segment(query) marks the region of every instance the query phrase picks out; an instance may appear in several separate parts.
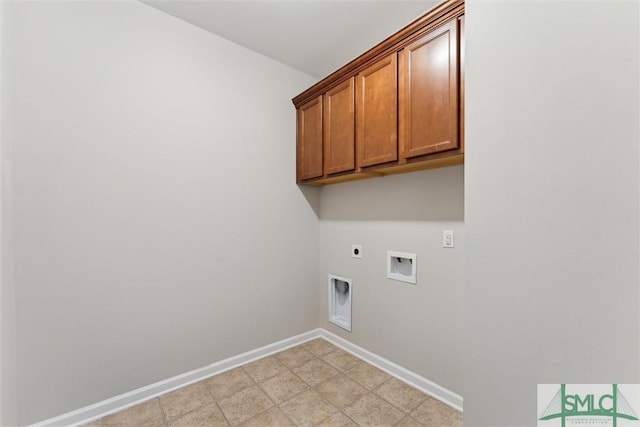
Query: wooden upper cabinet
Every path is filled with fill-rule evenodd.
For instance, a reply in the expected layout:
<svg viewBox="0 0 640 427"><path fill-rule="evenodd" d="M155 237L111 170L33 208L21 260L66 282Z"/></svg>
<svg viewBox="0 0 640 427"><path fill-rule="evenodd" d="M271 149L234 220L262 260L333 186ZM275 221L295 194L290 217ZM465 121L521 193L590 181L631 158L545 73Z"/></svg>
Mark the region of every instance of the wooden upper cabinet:
<svg viewBox="0 0 640 427"><path fill-rule="evenodd" d="M427 33L401 50L399 54L399 71L400 145L401 157L405 159L432 154L459 148L459 110L458 93L459 83L458 60L459 56L458 19L453 19Z"/></svg>
<svg viewBox="0 0 640 427"><path fill-rule="evenodd" d="M365 167L394 161L398 160L397 136L397 54L393 53L362 70L357 76L356 93L357 116L356 121L356 142L358 158L357 167Z"/></svg>
<svg viewBox="0 0 640 427"><path fill-rule="evenodd" d="M320 178L323 174L322 126L322 94L298 108L297 115L297 183L307 179Z"/></svg>
<svg viewBox="0 0 640 427"><path fill-rule="evenodd" d="M377 176L381 176L460 164L464 162L464 22L465 0L446 0L423 15L292 99L297 111L297 183L323 185Z"/></svg>
<svg viewBox="0 0 640 427"><path fill-rule="evenodd" d="M354 77L328 91L324 96L324 136L323 140L324 146L324 175L351 171L355 170L355 112Z"/></svg>

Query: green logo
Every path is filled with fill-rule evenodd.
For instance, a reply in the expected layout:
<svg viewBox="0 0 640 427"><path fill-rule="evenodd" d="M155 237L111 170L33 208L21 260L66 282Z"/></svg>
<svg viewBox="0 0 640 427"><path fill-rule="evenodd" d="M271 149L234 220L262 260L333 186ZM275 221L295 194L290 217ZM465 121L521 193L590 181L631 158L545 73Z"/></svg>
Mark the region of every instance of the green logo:
<svg viewBox="0 0 640 427"><path fill-rule="evenodd" d="M617 423L618 419L623 419L637 421L638 419L631 406L619 390L617 384L612 384L611 393L581 393L567 394L566 389L566 384L561 384L559 389L539 418L540 422L559 418L561 422L561 426L565 427L567 418L576 417L582 417L585 424L592 424L594 419L589 417L606 417L611 419L614 427L617 427Z"/></svg>

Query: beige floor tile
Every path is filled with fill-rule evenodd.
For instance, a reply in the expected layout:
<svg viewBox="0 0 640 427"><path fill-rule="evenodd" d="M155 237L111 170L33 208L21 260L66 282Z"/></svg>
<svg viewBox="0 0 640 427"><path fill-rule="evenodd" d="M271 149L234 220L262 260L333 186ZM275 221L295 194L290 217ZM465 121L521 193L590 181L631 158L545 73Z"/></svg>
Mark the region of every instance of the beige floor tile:
<svg viewBox="0 0 640 427"><path fill-rule="evenodd" d="M356 365L345 372L349 377L370 390L380 385L388 380L392 377L384 372L364 362L358 362Z"/></svg>
<svg viewBox="0 0 640 427"><path fill-rule="evenodd" d="M411 417L407 416L404 418L397 424L393 427L423 427L422 424L421 424Z"/></svg>
<svg viewBox="0 0 640 427"><path fill-rule="evenodd" d="M366 389L351 379L343 375L337 375L316 386L315 388L325 399L338 408L343 408L352 403L363 395L367 393Z"/></svg>
<svg viewBox="0 0 640 427"><path fill-rule="evenodd" d="M309 390L291 399L279 406L283 411L297 426L313 426L326 419L337 412L339 410L323 399L319 393L313 390Z"/></svg>
<svg viewBox="0 0 640 427"><path fill-rule="evenodd" d="M276 356L281 363L290 369L298 367L312 360L316 359L316 356L308 351L301 347L295 347L276 354Z"/></svg>
<svg viewBox="0 0 640 427"><path fill-rule="evenodd" d="M314 386L332 377L338 373L338 371L326 363L318 359L315 359L297 368L293 368L293 372L309 385Z"/></svg>
<svg viewBox="0 0 640 427"><path fill-rule="evenodd" d="M425 401L429 396L414 388L395 378L392 378L375 390L375 394L404 411L406 412L410 412L418 407L421 403Z"/></svg>
<svg viewBox="0 0 640 427"><path fill-rule="evenodd" d="M283 402L307 389L308 385L292 372L288 370L268 380L261 384L261 387L276 404Z"/></svg>
<svg viewBox="0 0 640 427"><path fill-rule="evenodd" d="M461 427L463 419L461 413L393 377L322 339L317 339L156 398L82 427L165 427L242 426L246 427L289 426L340 426Z"/></svg>
<svg viewBox="0 0 640 427"><path fill-rule="evenodd" d="M193 411L175 420L168 425L171 427L225 427L229 425L220 409L214 402Z"/></svg>
<svg viewBox="0 0 640 427"><path fill-rule="evenodd" d="M101 427L102 423L102 420L100 419L93 421L86 424L84 424L78 427Z"/></svg>
<svg viewBox="0 0 640 427"><path fill-rule="evenodd" d="M213 398L207 389L206 385L202 381L194 384L181 388L173 392L160 396L160 402L167 421L170 422L193 410L214 402Z"/></svg>
<svg viewBox="0 0 640 427"><path fill-rule="evenodd" d="M289 427L294 425L291 422L281 410L277 406L270 409L243 423L240 427Z"/></svg>
<svg viewBox="0 0 640 427"><path fill-rule="evenodd" d="M426 426L451 427L461 427L463 424L462 414L454 409L432 397L428 397L426 401L419 406L416 410L411 413L411 416L419 422Z"/></svg>
<svg viewBox="0 0 640 427"><path fill-rule="evenodd" d="M322 338L318 338L301 345L301 347L309 351L315 355L319 357L325 356L325 355L338 349L337 347Z"/></svg>
<svg viewBox="0 0 640 427"><path fill-rule="evenodd" d="M405 416L401 411L379 397L372 394L366 394L348 407L344 408L343 412L357 423L366 426L390 426L400 421Z"/></svg>
<svg viewBox="0 0 640 427"><path fill-rule="evenodd" d="M341 412L338 412L318 425L317 427L360 427L355 422Z"/></svg>
<svg viewBox="0 0 640 427"><path fill-rule="evenodd" d="M273 406L273 402L256 386L243 390L229 397L222 399L218 403L228 421L233 425L235 425L249 419Z"/></svg>
<svg viewBox="0 0 640 427"><path fill-rule="evenodd" d="M165 426L164 416L158 399L155 398L114 414L107 416L102 419L102 426L107 427L136 427L141 426L148 427Z"/></svg>
<svg viewBox="0 0 640 427"><path fill-rule="evenodd" d="M271 356L258 360L242 367L256 382L260 383L266 381L266 380L286 371L288 369L283 365L281 364L275 356Z"/></svg>
<svg viewBox="0 0 640 427"><path fill-rule="evenodd" d="M210 378L204 381L216 401L232 395L244 389L255 385L253 381L245 371L240 367L239 367Z"/></svg>
<svg viewBox="0 0 640 427"><path fill-rule="evenodd" d="M345 371L355 366L361 360L356 357L345 351L339 349L322 357L322 360L341 371Z"/></svg>

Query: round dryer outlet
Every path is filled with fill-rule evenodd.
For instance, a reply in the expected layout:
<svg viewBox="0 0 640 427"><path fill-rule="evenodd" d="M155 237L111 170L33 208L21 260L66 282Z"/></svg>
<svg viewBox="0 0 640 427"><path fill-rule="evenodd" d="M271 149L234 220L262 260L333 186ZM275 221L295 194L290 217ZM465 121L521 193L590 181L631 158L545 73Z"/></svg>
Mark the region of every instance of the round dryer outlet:
<svg viewBox="0 0 640 427"><path fill-rule="evenodd" d="M358 244L352 244L351 254L353 258L362 258L362 245Z"/></svg>

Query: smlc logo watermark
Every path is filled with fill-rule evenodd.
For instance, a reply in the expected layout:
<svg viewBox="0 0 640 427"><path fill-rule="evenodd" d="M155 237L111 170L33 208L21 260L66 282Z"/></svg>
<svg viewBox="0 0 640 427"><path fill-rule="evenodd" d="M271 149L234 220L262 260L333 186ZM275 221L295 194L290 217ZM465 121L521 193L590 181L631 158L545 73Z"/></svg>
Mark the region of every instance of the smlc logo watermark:
<svg viewBox="0 0 640 427"><path fill-rule="evenodd" d="M640 409L640 384L538 384L538 427L593 426L640 427L640 421L637 414Z"/></svg>

